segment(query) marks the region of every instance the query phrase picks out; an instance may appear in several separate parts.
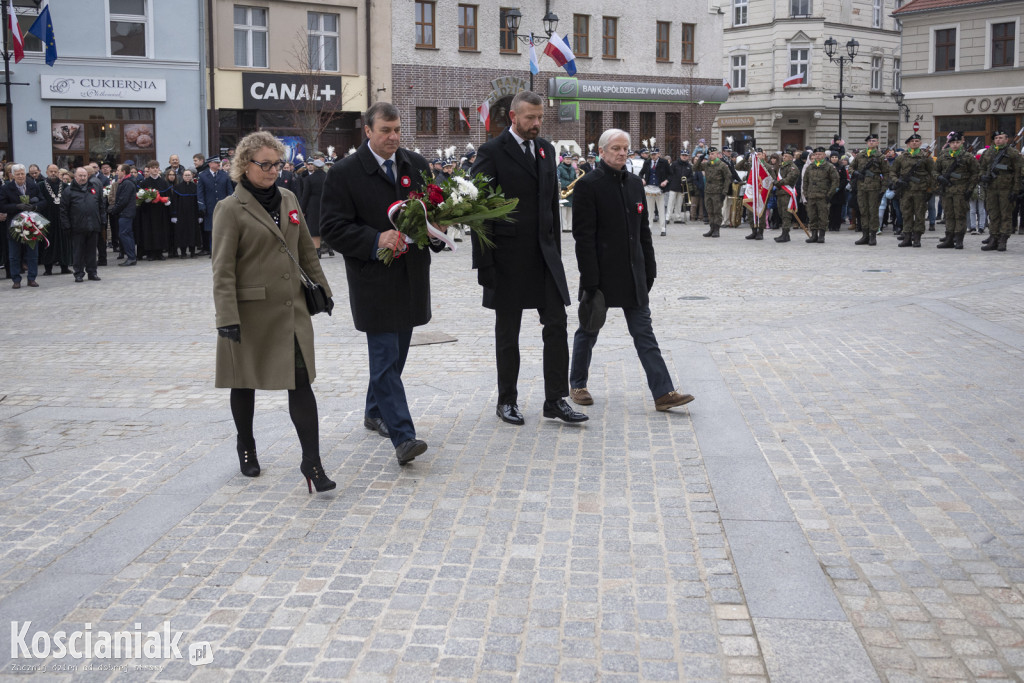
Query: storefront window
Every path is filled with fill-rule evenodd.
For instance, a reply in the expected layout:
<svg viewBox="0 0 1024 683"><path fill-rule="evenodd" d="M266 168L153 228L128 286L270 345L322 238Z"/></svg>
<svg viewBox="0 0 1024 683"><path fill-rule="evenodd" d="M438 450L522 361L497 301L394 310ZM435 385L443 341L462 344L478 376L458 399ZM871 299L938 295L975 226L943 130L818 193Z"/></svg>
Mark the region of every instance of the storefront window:
<svg viewBox="0 0 1024 683"><path fill-rule="evenodd" d="M155 109L149 108L51 107L51 130L53 162L61 167L71 169L91 161L104 162L115 164L130 159L140 166L156 156L156 140Z"/></svg>

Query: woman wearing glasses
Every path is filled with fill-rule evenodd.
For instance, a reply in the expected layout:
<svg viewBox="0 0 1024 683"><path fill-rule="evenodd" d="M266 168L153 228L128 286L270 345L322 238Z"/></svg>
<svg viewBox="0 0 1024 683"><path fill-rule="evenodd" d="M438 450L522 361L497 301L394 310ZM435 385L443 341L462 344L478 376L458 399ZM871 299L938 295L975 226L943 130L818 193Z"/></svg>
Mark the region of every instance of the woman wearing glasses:
<svg viewBox="0 0 1024 683"><path fill-rule="evenodd" d="M332 297L295 194L274 184L283 165L284 146L268 132L255 132L239 141L231 177L238 184L234 194L218 203L213 215L212 255L214 295L218 333L216 361L216 387L231 389L230 404L237 432L237 450L241 473L252 478L261 474L253 431L255 390L288 390L289 412L302 448L301 470L310 492L334 489L336 484L326 476L320 460L317 404L311 385L315 377L314 333L306 303L298 266ZM328 299L328 313L334 300Z"/></svg>

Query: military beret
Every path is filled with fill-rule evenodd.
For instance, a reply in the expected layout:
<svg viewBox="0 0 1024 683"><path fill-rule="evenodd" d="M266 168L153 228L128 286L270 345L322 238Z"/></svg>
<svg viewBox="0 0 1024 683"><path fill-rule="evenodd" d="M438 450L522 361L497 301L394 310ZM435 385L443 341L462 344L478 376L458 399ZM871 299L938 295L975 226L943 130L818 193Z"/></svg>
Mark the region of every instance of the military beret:
<svg viewBox="0 0 1024 683"><path fill-rule="evenodd" d="M868 142L873 139L878 141L879 137L876 133L869 133L865 139L865 142Z"/></svg>
<svg viewBox="0 0 1024 683"><path fill-rule="evenodd" d="M708 148L708 153L714 152L718 151L718 148L713 146L709 147Z"/></svg>
<svg viewBox="0 0 1024 683"><path fill-rule="evenodd" d="M826 152L826 148L822 147L824 146L820 146L816 148L813 151L817 153L818 152L822 152L822 153Z"/></svg>
<svg viewBox="0 0 1024 683"><path fill-rule="evenodd" d="M795 149L792 147L788 147L783 151L783 154L795 155Z"/></svg>
<svg viewBox="0 0 1024 683"><path fill-rule="evenodd" d="M920 135L916 133L915 133L911 135L905 140L905 144L909 144L911 140L920 140L922 139Z"/></svg>
<svg viewBox="0 0 1024 683"><path fill-rule="evenodd" d="M964 139L963 132L959 131L951 131L948 137L948 141L954 141L958 140L962 141Z"/></svg>
<svg viewBox="0 0 1024 683"><path fill-rule="evenodd" d="M993 131L992 135L993 139L997 136L1002 135L1009 137L1009 133L1007 131L999 129L1000 130L997 130Z"/></svg>

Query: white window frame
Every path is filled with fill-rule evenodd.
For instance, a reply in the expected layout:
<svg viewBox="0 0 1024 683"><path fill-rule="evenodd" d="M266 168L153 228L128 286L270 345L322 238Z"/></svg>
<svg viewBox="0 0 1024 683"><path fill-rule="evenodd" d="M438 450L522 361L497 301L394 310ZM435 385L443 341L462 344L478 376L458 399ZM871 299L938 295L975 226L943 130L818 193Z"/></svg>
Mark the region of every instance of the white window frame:
<svg viewBox="0 0 1024 683"><path fill-rule="evenodd" d="M1015 27L1014 60L1012 68L1018 68L1020 64L1020 16L986 19L985 36L986 45L985 50L985 70L992 68L992 52L993 46L992 25L997 24L1015 22ZM998 68L1010 68L1012 67L995 67Z"/></svg>
<svg viewBox="0 0 1024 683"><path fill-rule="evenodd" d="M813 0L788 0L789 4L789 17L809 17L813 16ZM802 3L806 2L807 6L807 13L794 13L793 8L794 2L798 2Z"/></svg>
<svg viewBox="0 0 1024 683"><path fill-rule="evenodd" d="M872 24L873 28L881 28L883 21L884 0L872 0Z"/></svg>
<svg viewBox="0 0 1024 683"><path fill-rule="evenodd" d="M258 69L269 69L269 38L270 8L263 6L256 6L237 3L232 3L232 18L233 24L232 43L233 63L235 67ZM253 32L260 32L268 34L266 43L267 47L267 53L265 57L266 64L262 66L255 66L253 56ZM247 53L247 64L240 64L234 63L234 39L236 31L246 31ZM251 23L252 19L251 13L254 9L264 11L266 18L266 26L256 26ZM236 8L246 9L246 15L247 25L234 24L234 12Z"/></svg>
<svg viewBox="0 0 1024 683"><path fill-rule="evenodd" d="M116 59L127 59L132 60L153 59L154 55L153 34L153 0L145 0L145 15L140 22L139 15L129 15L110 12L110 0L103 0L105 17L104 32L106 47L106 57ZM122 21L136 23L143 23L145 27L146 54L142 56L113 55L111 47L110 32L110 21Z"/></svg>
<svg viewBox="0 0 1024 683"><path fill-rule="evenodd" d="M27 54L44 54L46 48L42 40L33 35L27 33L27 30L39 15L39 10L31 0L22 0L29 5L24 5L18 4L18 0L15 0L15 11L16 17L28 17L33 20L22 30L24 42L24 52ZM30 48L29 45L34 45L39 43L39 49ZM109 32L109 23L106 30Z"/></svg>
<svg viewBox="0 0 1024 683"><path fill-rule="evenodd" d="M318 44L317 55L309 53L310 65L315 71L339 72L341 68L340 39L340 14L329 12L307 11L307 48L310 39L316 39ZM335 40L335 56L337 63L334 69L327 68L324 64L325 42L331 39ZM325 16L333 16L335 20L336 30L332 32L323 29L323 20ZM318 29L308 29L308 22L311 15L317 15ZM317 58L317 64L313 64L313 58Z"/></svg>
<svg viewBox="0 0 1024 683"><path fill-rule="evenodd" d="M807 43L787 43L787 61L788 69L786 75L786 79L801 72L798 70L794 70L794 65L805 64L800 60L793 61L793 50L807 50L807 56L805 65L803 83L799 85L792 86L786 90L809 87L811 83L811 74L813 55L813 49L811 44Z"/></svg>
<svg viewBox="0 0 1024 683"><path fill-rule="evenodd" d="M902 62L901 57L893 57L893 77L892 81L893 91L902 91Z"/></svg>
<svg viewBox="0 0 1024 683"><path fill-rule="evenodd" d="M870 82L870 86L869 90L872 92L882 92L883 74L884 60L882 55L871 55Z"/></svg>
<svg viewBox="0 0 1024 683"><path fill-rule="evenodd" d="M733 0L733 11L732 18L734 27L739 26L747 26L749 22L749 0ZM737 21L738 15L742 9L743 22Z"/></svg>
<svg viewBox="0 0 1024 683"><path fill-rule="evenodd" d="M747 90L747 84L748 56L745 52L740 54L735 54L730 56L730 84L733 90ZM736 61L742 59L742 64L738 65ZM737 74L742 74L742 77L738 79Z"/></svg>
<svg viewBox="0 0 1024 683"><path fill-rule="evenodd" d="M930 27L929 35L928 74L939 73L951 73L947 71L936 72L936 33L941 30L956 29L955 62L955 66L952 73L958 73L961 69L962 61L960 57L961 53L962 30L959 22L950 24L934 25Z"/></svg>

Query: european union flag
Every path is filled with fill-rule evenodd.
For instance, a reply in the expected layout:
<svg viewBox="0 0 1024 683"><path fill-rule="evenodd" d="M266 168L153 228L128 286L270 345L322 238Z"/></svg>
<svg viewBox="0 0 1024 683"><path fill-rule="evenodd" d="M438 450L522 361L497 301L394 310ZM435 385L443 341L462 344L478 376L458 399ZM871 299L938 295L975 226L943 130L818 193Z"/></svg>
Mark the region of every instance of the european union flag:
<svg viewBox="0 0 1024 683"><path fill-rule="evenodd" d="M36 20L28 30L28 33L37 37L42 41L45 46L45 60L48 66L53 66L57 59L57 53L54 32L48 4L48 0L43 0L42 6L39 14Z"/></svg>

